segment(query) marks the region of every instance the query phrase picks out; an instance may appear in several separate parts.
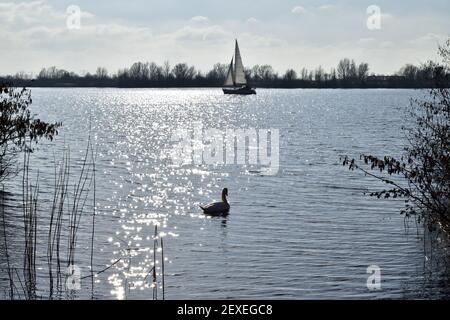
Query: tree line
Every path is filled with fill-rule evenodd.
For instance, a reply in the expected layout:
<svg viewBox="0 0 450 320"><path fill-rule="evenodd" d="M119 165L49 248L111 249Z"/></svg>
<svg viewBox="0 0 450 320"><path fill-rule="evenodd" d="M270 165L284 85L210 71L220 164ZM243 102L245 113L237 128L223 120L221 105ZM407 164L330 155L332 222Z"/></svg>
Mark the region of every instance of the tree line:
<svg viewBox="0 0 450 320"><path fill-rule="evenodd" d="M337 66L327 71L321 66L311 70L303 68L298 72L293 69L286 70L284 74L279 74L269 65L257 65L245 69L246 76L252 86L267 88L427 88L435 86L435 79L446 79L446 85L450 84L448 71L443 67L431 61L420 65L407 64L393 75L377 75L369 72L369 64L364 62L357 63L352 59L345 58L340 60ZM36 77L22 72L14 75L0 78L3 82L11 82L18 86L67 87L219 87L223 85L228 70L229 64L216 63L208 72L203 72L185 63L177 63L172 67L167 60L162 66L152 62L135 62L128 68L120 69L114 73L110 73L105 67L98 67L94 73L79 74L55 67L43 68Z"/></svg>

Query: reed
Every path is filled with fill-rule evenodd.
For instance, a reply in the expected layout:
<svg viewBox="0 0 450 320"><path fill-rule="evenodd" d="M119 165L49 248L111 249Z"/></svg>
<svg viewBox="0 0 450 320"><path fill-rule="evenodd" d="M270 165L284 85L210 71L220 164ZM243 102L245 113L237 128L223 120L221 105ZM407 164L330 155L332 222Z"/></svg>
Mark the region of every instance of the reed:
<svg viewBox="0 0 450 320"><path fill-rule="evenodd" d="M11 300L14 300L14 296L15 288L12 271L9 258L8 243L6 229L5 213L4 206L4 185L2 185L1 203L3 234L3 235L5 255L7 266L8 279L9 279L10 294L9 295Z"/></svg>
<svg viewBox="0 0 450 320"><path fill-rule="evenodd" d="M164 261L164 245L163 238L161 235L161 255L162 263L161 261L162 284L162 290L163 300L165 300L165 273L164 266L165 268Z"/></svg>
<svg viewBox="0 0 450 320"><path fill-rule="evenodd" d="M158 247L161 248L162 265L161 274L161 279L162 295L163 301L165 298L165 286L164 263L164 250L163 239L161 235L161 241L158 245L158 228L155 224L153 239L153 265L150 269L146 274L144 278L144 283L151 274L152 276L152 300L158 300L158 275L157 271L156 262Z"/></svg>
<svg viewBox="0 0 450 320"><path fill-rule="evenodd" d="M65 165L66 163L66 154L63 152L63 158L58 171L55 156L54 159L55 164L54 181L54 192L51 211L50 212L50 218L47 242L47 256L49 279L49 298L53 297L54 284L53 275L53 263L54 255L56 255L57 265L57 288L60 286L60 277L58 277L60 273L60 254L59 254L61 238L61 227L63 215L63 208L66 195L67 173Z"/></svg>
<svg viewBox="0 0 450 320"><path fill-rule="evenodd" d="M146 281L148 275L152 274L152 286L153 290L152 295L153 300L158 300L158 276L156 263L158 248L162 249L161 250L161 274L160 272L161 279L162 299L165 300L165 276L164 253L164 244L163 237L158 235L158 227L159 226L155 225L153 239L153 265L143 280ZM160 239L160 242L157 240Z"/></svg>
<svg viewBox="0 0 450 320"><path fill-rule="evenodd" d="M91 192L91 186L94 186L92 222L90 240L91 251L90 256L92 298L94 298L93 289L93 276L95 225L95 174L94 153L91 142L89 140L82 160L78 178L72 186L71 181L71 175L70 148L65 149L59 165L55 162L54 177L51 204L48 217L43 216L38 221L40 185L39 171L32 182L30 163L30 153L24 152L22 172L22 211L23 233L23 262L21 268L13 268L10 263L3 194L0 202L2 217L3 240L5 244L6 267L9 280L9 298L13 299L21 294L14 282L19 281L25 299L32 300L37 299L37 278L36 267L37 263L38 231L48 226L46 233L46 267L47 265L49 299L54 299L56 290L60 294L64 291L63 284L63 277L65 272L64 265L69 266L76 264L77 234L84 214L87 201ZM64 246L64 238L68 243Z"/></svg>
<svg viewBox="0 0 450 320"><path fill-rule="evenodd" d="M72 204L69 213L69 232L68 243L67 266L68 267L75 264L75 255L77 240L77 234L85 205L89 194L89 190L93 180L93 176L91 174L92 165L87 162L90 153L91 143L88 139L88 144L81 165L81 171L77 182L74 187Z"/></svg>
<svg viewBox="0 0 450 320"><path fill-rule="evenodd" d="M96 205L96 175L95 177L96 171L95 166L96 158L94 154L94 150L92 147L91 149L92 166L93 184L93 209L92 214L91 235L91 242L90 263L90 269L92 277L91 278L91 297L93 300L94 296L94 268L93 264L94 256L94 251L95 229Z"/></svg>
<svg viewBox="0 0 450 320"><path fill-rule="evenodd" d="M54 273L56 277L56 289L58 293L62 293L62 287L61 254L61 247L62 234L64 227L64 209L68 200L68 195L70 176L70 149L66 149L63 155L58 169L57 163L55 158L54 185L54 190L50 214L50 218L47 241L47 256L49 279L49 297L52 298L54 291ZM56 271L54 271L54 263L56 263Z"/></svg>
<svg viewBox="0 0 450 320"><path fill-rule="evenodd" d="M158 243L157 230L157 225L155 225L154 237L153 246L153 270L152 274L153 294L153 299L156 300L158 299L158 286L157 282L156 263L156 255Z"/></svg>
<svg viewBox="0 0 450 320"><path fill-rule="evenodd" d="M29 172L29 162L30 158L29 153L24 153L23 182L22 186L23 194L22 206L23 214L24 238L23 276L25 280L26 298L29 299L36 299L36 261L37 215L37 208L39 188L39 173L37 176L35 185L30 183Z"/></svg>
<svg viewBox="0 0 450 320"><path fill-rule="evenodd" d="M90 243L89 261L90 267L90 274L81 278L90 280L91 294L91 300L95 298L94 285L95 276L104 273L124 259L128 259L128 269L131 264L130 250L139 250L139 248L127 248L128 258L121 257L108 266L100 270L94 269L95 250L96 216L97 215L95 151L89 138L77 175L72 174L70 148L66 148L58 162L53 155L55 164L53 181L51 182L50 210L46 210L38 205L45 200L39 200L40 190L40 180L39 171L33 179L32 176L30 152L24 154L22 173L22 209L23 231L23 265L19 268L13 267L10 260L4 199L2 194L0 206L3 240L5 244L6 269L9 281L9 290L8 295L10 299L23 298L30 300L42 298L36 292L45 292L45 286L38 289L37 280L36 266L46 265L48 278L48 299L59 299L68 288L64 288L66 267L77 264L76 250L78 246L78 231L82 223L84 231L87 225L86 207L90 198L93 202L90 218L90 238L83 238ZM162 291L162 299L165 299L165 289L164 240L158 233L158 226L155 224L153 238L153 265L143 280L151 275L153 299L158 300L158 289L160 284ZM39 261L36 252L38 245L37 233L45 235L38 241L45 241L46 253L43 261ZM157 267L157 258L161 251L161 272ZM77 178L73 184L73 178ZM39 286L44 282L40 281ZM48 215L43 214L48 211Z"/></svg>

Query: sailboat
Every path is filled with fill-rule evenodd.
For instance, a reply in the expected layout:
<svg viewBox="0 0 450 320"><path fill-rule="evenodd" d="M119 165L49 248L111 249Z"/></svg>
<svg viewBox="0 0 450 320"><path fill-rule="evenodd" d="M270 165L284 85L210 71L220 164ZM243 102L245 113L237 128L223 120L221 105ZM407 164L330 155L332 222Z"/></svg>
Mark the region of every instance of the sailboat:
<svg viewBox="0 0 450 320"><path fill-rule="evenodd" d="M256 94L255 90L249 86L245 75L244 68L237 40L236 39L235 46L235 53L231 60L226 79L224 86L223 90L224 94L234 94L245 95Z"/></svg>

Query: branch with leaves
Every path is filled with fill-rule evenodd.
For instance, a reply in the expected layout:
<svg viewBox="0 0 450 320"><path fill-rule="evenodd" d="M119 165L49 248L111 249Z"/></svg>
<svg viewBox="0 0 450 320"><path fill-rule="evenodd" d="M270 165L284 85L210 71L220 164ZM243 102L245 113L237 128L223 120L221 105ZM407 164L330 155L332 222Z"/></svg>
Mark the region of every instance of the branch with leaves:
<svg viewBox="0 0 450 320"><path fill-rule="evenodd" d="M62 123L47 123L36 118L32 115L29 108L32 103L31 91L25 88L19 89L7 84L0 84L0 181L4 180L9 176L17 172L17 170L12 170L15 163L16 157L19 152L33 152L33 144L37 144L41 138L52 140L54 136L58 134L58 129Z"/></svg>

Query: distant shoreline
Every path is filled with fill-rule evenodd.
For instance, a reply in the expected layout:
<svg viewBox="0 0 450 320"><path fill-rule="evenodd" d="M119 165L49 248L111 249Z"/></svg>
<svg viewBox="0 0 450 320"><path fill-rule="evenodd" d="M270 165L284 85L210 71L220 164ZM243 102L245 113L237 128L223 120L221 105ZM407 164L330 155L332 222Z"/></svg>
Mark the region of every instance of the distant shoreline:
<svg viewBox="0 0 450 320"><path fill-rule="evenodd" d="M77 86L55 85L48 86L36 85L24 85L22 84L18 85L13 82L13 86L19 87L34 88L53 88L64 89L83 88L90 89L88 88L105 89L217 89L221 89L224 87L214 86L150 86L146 87L138 86L133 87L131 86L127 87L121 86ZM295 90L296 89L314 89L318 90L323 89L329 89L333 90L344 89L350 90L357 89L361 90L368 89L366 90L381 89L408 89L427 90L431 89L436 88L435 86L413 87L414 86L384 87L320 87L264 87L252 86L253 88L258 89L280 89L284 90L289 89ZM446 88L450 88L450 84L444 87Z"/></svg>
<svg viewBox="0 0 450 320"><path fill-rule="evenodd" d="M328 73L320 66L314 70L303 68L299 74L293 69L288 69L283 75L279 75L270 65L256 65L249 69L244 69L239 84L247 83L254 88L306 89L310 88L325 89L403 89L450 88L450 73L448 69L440 65L430 61L419 66L407 64L396 73L386 75L369 73L369 65L363 62L358 64L353 60L346 58L340 60L336 68L332 68ZM135 62L130 68L120 69L114 73L109 73L105 67L98 67L94 74L88 73L82 75L55 67L44 68L36 75L19 72L13 75L0 75L0 82L8 83L20 87L78 87L133 88L222 88L225 83L234 84L231 80L227 78L231 71L228 64L216 63L213 68L205 73L186 63L178 63L172 68L167 60L162 67L153 62Z"/></svg>
<svg viewBox="0 0 450 320"><path fill-rule="evenodd" d="M185 84L175 85L134 85L102 84L98 83L86 84L79 84L69 83L53 82L29 81L0 78L0 83L7 83L17 87L40 88L106 88L129 89L176 89L213 88L220 89L224 86L216 85L189 85ZM343 85L321 84L285 85L281 84L275 85L253 84L252 87L259 89L428 89L437 88L436 84L431 82L426 84L422 83L412 84L382 84L376 85L372 84L358 85L351 85L347 84ZM438 86L440 87L450 88L450 81L444 85L442 83Z"/></svg>

